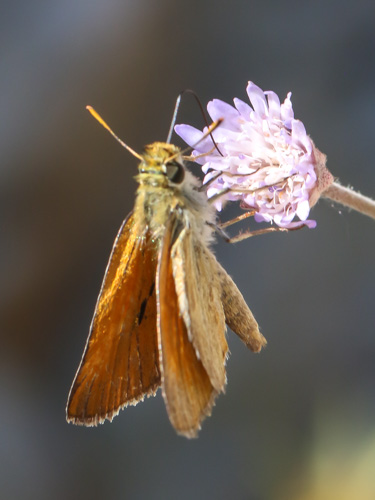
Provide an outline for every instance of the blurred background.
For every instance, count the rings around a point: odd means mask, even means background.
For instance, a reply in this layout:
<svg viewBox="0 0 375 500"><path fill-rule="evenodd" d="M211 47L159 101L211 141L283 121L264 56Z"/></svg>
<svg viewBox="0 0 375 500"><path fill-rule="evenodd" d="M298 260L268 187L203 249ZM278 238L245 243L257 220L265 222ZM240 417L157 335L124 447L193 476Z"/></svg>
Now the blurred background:
<svg viewBox="0 0 375 500"><path fill-rule="evenodd" d="M328 168L346 185L350 184L363 193L375 197L374 127L375 115L375 3L371 0L263 1L89 0L44 1L4 0L0 8L0 201L1 205L0 354L0 492L3 499L153 499L364 500L375 498L375 271L374 267L375 221L321 200L310 216L318 222L317 228L288 234L267 235L230 246L221 241L214 247L219 259L238 284L269 342L262 354L254 355L229 331L228 385L196 441L177 436L169 423L161 394L123 412L112 422L95 429L77 428L64 422L66 398L84 347L93 310L111 247L120 224L133 205L137 162L84 109L91 103L126 142L139 152L144 144L166 138L177 93L186 88L194 88L204 103L215 97L229 102L236 96L244 99L248 80L278 93L282 101L290 89L296 117L301 119L317 145L328 157ZM179 121L202 127L203 120L193 99L188 96L183 100ZM223 218L239 213L235 206Z"/></svg>

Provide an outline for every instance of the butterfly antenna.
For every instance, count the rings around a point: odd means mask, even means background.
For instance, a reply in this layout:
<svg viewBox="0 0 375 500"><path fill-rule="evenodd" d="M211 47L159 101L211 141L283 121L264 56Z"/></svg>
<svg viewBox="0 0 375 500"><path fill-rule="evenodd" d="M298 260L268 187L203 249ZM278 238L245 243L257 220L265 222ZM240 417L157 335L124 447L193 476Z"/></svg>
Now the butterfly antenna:
<svg viewBox="0 0 375 500"><path fill-rule="evenodd" d="M172 134L174 129L181 100L183 94L188 93L192 95L195 99L199 107L205 123L207 128L207 132L201 140L207 137L207 135L211 135L210 136L215 148L221 156L223 156L217 144L212 135L212 131L217 127L217 125L213 128L210 126L205 112L201 102L197 94L193 90L189 89L185 89L178 95L175 106L170 127L167 138L166 142L170 144ZM199 141L193 148L197 145L200 141Z"/></svg>
<svg viewBox="0 0 375 500"><path fill-rule="evenodd" d="M183 92L181 92L178 96L176 102L172 118L171 123L168 134L167 138L166 143L170 144L172 134L175 126L178 112Z"/></svg>
<svg viewBox="0 0 375 500"><path fill-rule="evenodd" d="M120 143L123 147L129 151L132 155L141 160L143 159L141 155L140 155L136 152L119 138L112 130L108 125L95 110L94 108L90 106L86 106L86 108L97 121Z"/></svg>

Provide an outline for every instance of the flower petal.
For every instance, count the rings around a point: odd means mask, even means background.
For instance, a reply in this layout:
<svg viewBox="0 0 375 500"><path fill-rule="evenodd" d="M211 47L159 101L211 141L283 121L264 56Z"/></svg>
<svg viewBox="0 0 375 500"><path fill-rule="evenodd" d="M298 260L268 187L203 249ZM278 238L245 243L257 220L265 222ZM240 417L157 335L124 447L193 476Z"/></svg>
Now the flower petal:
<svg viewBox="0 0 375 500"><path fill-rule="evenodd" d="M174 128L175 132L189 145L192 146L200 140L203 136L203 132L190 125L184 124L177 124Z"/></svg>
<svg viewBox="0 0 375 500"><path fill-rule="evenodd" d="M303 202L298 203L298 208L297 206L296 215L301 219L299 220L305 221L307 218L309 214L310 210L310 208L308 200L301 201Z"/></svg>
<svg viewBox="0 0 375 500"><path fill-rule="evenodd" d="M196 147L200 153L207 153L212 150L213 145L212 140L209 136L202 140L202 138L204 135L204 130L203 132L189 125L181 124L177 124L174 128L175 132L189 145L192 147Z"/></svg>
<svg viewBox="0 0 375 500"><path fill-rule="evenodd" d="M281 118L287 128L291 129L291 120L294 119L294 114L291 101L291 97L292 93L290 92L289 92L284 102L281 106Z"/></svg>
<svg viewBox="0 0 375 500"><path fill-rule="evenodd" d="M281 114L280 101L277 95L277 94L272 91L267 91L263 93L267 96L268 101L269 115L269 117L273 119L280 120Z"/></svg>
<svg viewBox="0 0 375 500"><path fill-rule="evenodd" d="M267 116L268 112L268 108L266 99L263 91L257 86L253 82L249 81L248 85L246 90L250 100L255 112L263 119Z"/></svg>
<svg viewBox="0 0 375 500"><path fill-rule="evenodd" d="M252 109L248 104L241 100L237 98L235 98L233 99L235 106L243 118L244 117L245 119L249 119L250 114L252 110Z"/></svg>
<svg viewBox="0 0 375 500"><path fill-rule="evenodd" d="M214 99L207 104L207 109L209 114L213 121L224 118L226 124L232 122L236 124L236 129L240 128L237 123L239 115L239 113L234 107L227 103L218 99Z"/></svg>

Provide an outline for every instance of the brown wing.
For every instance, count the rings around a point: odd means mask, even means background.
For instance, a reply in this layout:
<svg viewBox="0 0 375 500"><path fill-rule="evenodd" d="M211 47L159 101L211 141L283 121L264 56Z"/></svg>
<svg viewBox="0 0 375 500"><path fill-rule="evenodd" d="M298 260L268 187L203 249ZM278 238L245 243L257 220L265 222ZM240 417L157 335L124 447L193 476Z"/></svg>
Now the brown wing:
<svg viewBox="0 0 375 500"><path fill-rule="evenodd" d="M267 343L265 337L260 333L258 324L246 303L241 293L234 282L221 265L216 260L216 269L215 273L219 278L221 285L221 299L224 310L226 323L252 351L259 352Z"/></svg>
<svg viewBox="0 0 375 500"><path fill-rule="evenodd" d="M135 404L146 395L154 394L160 383L160 377L156 325L156 297L155 286L156 264L156 251L150 236L146 231L142 235L131 214L123 223L115 242L99 296L84 354L69 396L67 408L67 420L76 424L91 426L113 418L121 408L129 404Z"/></svg>
<svg viewBox="0 0 375 500"><path fill-rule="evenodd" d="M186 325L189 339L193 344L194 348L206 371L214 388L219 392L223 391L226 383L225 361L228 348L225 336L226 326L221 297L221 290L214 265L216 260L212 254L197 238L191 228L185 227L182 231L173 245L172 256L173 272L180 311Z"/></svg>
<svg viewBox="0 0 375 500"><path fill-rule="evenodd" d="M213 387L202 363L197 357L195 349L189 339L184 320L180 312L173 274L173 267L171 253L174 233L176 229L175 221L171 219L168 224L162 244L157 275L158 329L159 348L163 395L170 420L177 432L188 437L195 437L204 417L210 414L217 391Z"/></svg>

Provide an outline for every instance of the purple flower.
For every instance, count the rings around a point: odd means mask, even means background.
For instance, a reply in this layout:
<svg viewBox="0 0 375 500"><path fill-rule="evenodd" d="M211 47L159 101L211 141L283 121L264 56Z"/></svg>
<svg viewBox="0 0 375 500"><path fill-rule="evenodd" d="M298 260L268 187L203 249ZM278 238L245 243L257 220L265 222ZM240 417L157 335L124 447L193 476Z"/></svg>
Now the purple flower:
<svg viewBox="0 0 375 500"><path fill-rule="evenodd" d="M218 99L209 102L207 108L212 121L223 117L223 122L212 134L222 155L214 148L210 136L200 142L192 154L197 157L196 161L202 165L202 169L205 174L204 182L207 186L207 194L209 198L216 197L214 204L217 210L221 210L223 203L229 200L241 200L242 206L255 211L255 220L274 223L281 227L290 228L300 226L301 222L294 220L296 216L308 227L316 227L316 222L308 219L310 208L316 203L322 190L334 180L325 166L325 156L316 149L302 122L294 118L290 92L282 104L276 94L271 91L264 92L250 81L246 89L252 106L239 99L234 99L234 107ZM194 146L205 133L189 125L176 125L175 130L189 145Z"/></svg>

